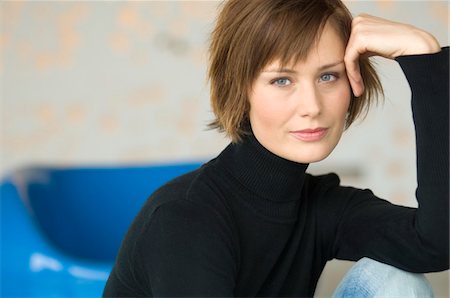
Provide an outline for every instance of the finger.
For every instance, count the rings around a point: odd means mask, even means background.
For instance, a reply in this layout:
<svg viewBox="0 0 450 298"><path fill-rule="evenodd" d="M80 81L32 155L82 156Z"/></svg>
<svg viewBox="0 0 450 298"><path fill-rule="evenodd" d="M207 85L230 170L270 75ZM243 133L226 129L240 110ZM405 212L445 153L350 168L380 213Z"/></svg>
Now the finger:
<svg viewBox="0 0 450 298"><path fill-rule="evenodd" d="M364 91L364 83L360 72L360 68L359 59L360 55L358 51L351 48L347 48L346 53L344 58L344 62L346 67L347 75L349 79L350 84L354 94L357 97L361 95Z"/></svg>
<svg viewBox="0 0 450 298"><path fill-rule="evenodd" d="M348 76L353 92L356 97L361 96L365 88L363 79L361 75L360 66L360 59L370 55L370 51L366 48L370 40L367 39L367 28L369 23L373 22L372 17L368 15L363 14L355 17L352 21L352 29L349 40L346 47L344 59Z"/></svg>

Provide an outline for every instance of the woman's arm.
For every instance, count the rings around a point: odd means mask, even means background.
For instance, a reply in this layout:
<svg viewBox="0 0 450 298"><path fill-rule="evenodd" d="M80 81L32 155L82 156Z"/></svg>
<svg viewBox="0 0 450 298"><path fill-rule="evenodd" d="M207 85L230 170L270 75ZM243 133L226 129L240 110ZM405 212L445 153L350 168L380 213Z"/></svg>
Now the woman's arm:
<svg viewBox="0 0 450 298"><path fill-rule="evenodd" d="M424 242L440 249L446 259L448 270L449 246L449 48L445 47L440 53L432 55L419 55L401 56L396 59L402 68L411 87L412 97L412 106L416 137L417 183L416 196L419 206L415 218L415 225Z"/></svg>
<svg viewBox="0 0 450 298"><path fill-rule="evenodd" d="M421 272L445 270L449 268L449 144L449 71L448 48L440 49L434 38L427 33L408 25L399 24L368 16L363 16L355 20L355 27L347 51L346 61L351 82L355 94L360 94L364 88L358 72L356 60L359 55L378 55L397 60L402 68L411 87L413 114L416 132L417 162L417 186L416 196L418 203L418 209L396 206L377 198L369 191L364 191L348 188L333 189L331 194L343 198L336 230L336 237L332 255L338 258L354 260L366 256L385 262L406 270Z"/></svg>

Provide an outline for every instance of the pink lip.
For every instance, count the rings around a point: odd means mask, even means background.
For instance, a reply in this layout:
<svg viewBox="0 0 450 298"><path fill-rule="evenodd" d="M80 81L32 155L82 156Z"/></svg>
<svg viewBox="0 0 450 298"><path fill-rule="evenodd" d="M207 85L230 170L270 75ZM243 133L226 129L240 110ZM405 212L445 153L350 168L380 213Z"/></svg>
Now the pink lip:
<svg viewBox="0 0 450 298"><path fill-rule="evenodd" d="M302 141L307 142L312 142L321 140L327 133L328 129L326 128L315 128L313 129L307 129L296 131L291 131L290 133L296 138Z"/></svg>

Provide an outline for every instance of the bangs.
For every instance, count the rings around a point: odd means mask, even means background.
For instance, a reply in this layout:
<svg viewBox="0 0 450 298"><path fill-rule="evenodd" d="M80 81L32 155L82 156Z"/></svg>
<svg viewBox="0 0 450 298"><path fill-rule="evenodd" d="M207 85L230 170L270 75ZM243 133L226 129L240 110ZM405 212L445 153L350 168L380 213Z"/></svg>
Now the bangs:
<svg viewBox="0 0 450 298"><path fill-rule="evenodd" d="M294 64L298 62L306 59L308 54L318 41L327 21L335 10L325 1L317 1L321 4L316 3L312 4L313 1L290 1L291 5L284 4L278 10L274 10L272 15L261 28L259 34L256 34L257 39L254 43L261 45L255 48L254 59L251 63L257 66L254 75L260 72L264 66L278 59L282 67Z"/></svg>

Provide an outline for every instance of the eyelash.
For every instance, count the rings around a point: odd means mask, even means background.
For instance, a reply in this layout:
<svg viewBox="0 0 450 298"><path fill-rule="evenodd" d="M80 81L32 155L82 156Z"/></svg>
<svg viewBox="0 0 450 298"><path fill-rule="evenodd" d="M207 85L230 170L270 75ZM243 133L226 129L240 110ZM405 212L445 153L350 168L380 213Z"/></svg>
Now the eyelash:
<svg viewBox="0 0 450 298"><path fill-rule="evenodd" d="M290 78L286 77L279 77L270 81L270 84L273 85L280 87L286 87L292 84L292 80ZM326 76L332 76L333 78L322 82L331 82L335 81L339 79L339 74L337 73L324 73L319 76L319 81L322 81L322 78ZM289 84L282 84L276 83L282 80L286 80L289 81Z"/></svg>
<svg viewBox="0 0 450 298"><path fill-rule="evenodd" d="M292 84L292 80L287 77L278 77L280 78L276 78L270 81L270 84L280 87L285 87L291 84ZM282 80L286 80L289 81L289 84L285 85L276 83Z"/></svg>
<svg viewBox="0 0 450 298"><path fill-rule="evenodd" d="M337 81L335 80L339 79L339 74L337 73L324 73L326 74L322 74L320 77L321 80L324 76L330 76L334 77L334 79L325 81L323 82L328 82Z"/></svg>

